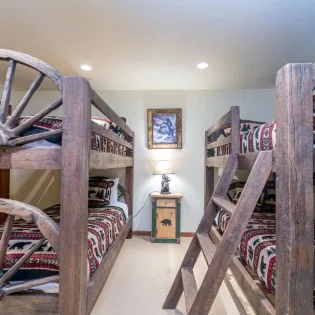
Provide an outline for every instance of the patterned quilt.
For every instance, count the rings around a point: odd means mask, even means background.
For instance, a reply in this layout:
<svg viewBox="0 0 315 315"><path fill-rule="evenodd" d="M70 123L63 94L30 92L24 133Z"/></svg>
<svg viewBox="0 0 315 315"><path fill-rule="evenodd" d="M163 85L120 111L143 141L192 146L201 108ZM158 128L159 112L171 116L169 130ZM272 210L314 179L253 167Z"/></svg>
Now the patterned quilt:
<svg viewBox="0 0 315 315"><path fill-rule="evenodd" d="M242 236L239 248L241 260L246 264L255 272L266 287L268 291L275 293L276 287L276 213L258 213L254 212ZM218 227L221 232L224 232L230 219L230 214L229 214L223 210L219 210L217 217L217 221Z"/></svg>
<svg viewBox="0 0 315 315"><path fill-rule="evenodd" d="M276 147L276 120L264 123L248 130L243 132L241 128L240 137L240 153L244 153L261 151L274 150ZM208 150L208 155L209 157L225 155L231 154L231 144L227 144L213 149ZM225 130L218 139L224 138L230 134L229 131L227 133L225 128ZM313 132L315 132L315 115L314 117ZM230 130L230 128L227 129Z"/></svg>
<svg viewBox="0 0 315 315"><path fill-rule="evenodd" d="M265 285L268 290L274 293L275 289L276 254L276 228L275 213L253 213L253 214L246 229L243 234L239 249L242 260L250 267L251 267ZM218 214L218 226L222 233L224 232L230 219L230 215L222 210Z"/></svg>
<svg viewBox="0 0 315 315"><path fill-rule="evenodd" d="M92 132L91 139L91 149L93 150L121 155L126 157L126 147L115 142L101 135ZM62 129L63 125L61 117L47 116L42 119L29 129L23 133L23 136L40 133L45 131ZM98 124L104 128L109 129L116 133L123 138L123 135L119 127L113 123L107 118L101 118L93 117L92 121ZM46 139L50 143L57 145L61 145L62 141L62 135L57 135ZM19 125L31 118L31 116L24 116L19 119Z"/></svg>
<svg viewBox="0 0 315 315"><path fill-rule="evenodd" d="M93 275L105 254L121 230L126 220L124 212L120 207L106 206L106 208L94 208L88 210L88 275L89 279ZM14 265L22 255L43 237L35 224L26 222L22 220L16 220L11 233L7 254L5 258L4 267L5 271ZM30 257L18 272L12 280L24 280L31 279L53 275L58 273L59 269L59 262L56 254L49 243L46 241L39 250ZM56 205L44 210L58 225L60 222L60 205ZM2 234L4 225L0 225L0 237Z"/></svg>

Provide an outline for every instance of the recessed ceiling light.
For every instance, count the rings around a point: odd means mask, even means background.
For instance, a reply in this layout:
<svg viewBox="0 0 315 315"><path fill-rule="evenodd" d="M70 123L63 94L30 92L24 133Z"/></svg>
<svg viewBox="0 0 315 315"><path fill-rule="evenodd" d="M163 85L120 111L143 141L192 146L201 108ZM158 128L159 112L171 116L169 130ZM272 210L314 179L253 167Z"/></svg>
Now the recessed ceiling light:
<svg viewBox="0 0 315 315"><path fill-rule="evenodd" d="M91 66L86 64L82 64L80 67L82 70L87 71L91 71L92 69L92 67Z"/></svg>
<svg viewBox="0 0 315 315"><path fill-rule="evenodd" d="M200 62L202 63L198 63L197 66L198 69L204 69L208 68L208 64L205 62Z"/></svg>

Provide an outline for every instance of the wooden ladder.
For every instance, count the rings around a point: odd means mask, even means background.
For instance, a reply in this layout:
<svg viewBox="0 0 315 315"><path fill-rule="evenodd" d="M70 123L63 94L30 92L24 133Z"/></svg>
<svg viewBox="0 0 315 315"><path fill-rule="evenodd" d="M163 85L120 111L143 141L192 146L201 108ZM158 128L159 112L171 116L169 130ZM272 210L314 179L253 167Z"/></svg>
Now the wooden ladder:
<svg viewBox="0 0 315 315"><path fill-rule="evenodd" d="M225 165L224 169L195 234L189 247L163 306L164 309L175 309L182 294L184 292L187 314L190 315L204 315L208 314L240 242L243 232L247 225L262 191L271 171L272 165L272 151L263 151L258 153L257 157L247 181L240 197L236 205L227 199L227 192L237 168L238 162L237 154L229 156ZM209 234L217 213L217 207L224 209L231 214L231 219L223 235L221 243L216 247ZM198 291L193 271L193 268L201 251L203 252L206 261L208 265L208 270Z"/></svg>

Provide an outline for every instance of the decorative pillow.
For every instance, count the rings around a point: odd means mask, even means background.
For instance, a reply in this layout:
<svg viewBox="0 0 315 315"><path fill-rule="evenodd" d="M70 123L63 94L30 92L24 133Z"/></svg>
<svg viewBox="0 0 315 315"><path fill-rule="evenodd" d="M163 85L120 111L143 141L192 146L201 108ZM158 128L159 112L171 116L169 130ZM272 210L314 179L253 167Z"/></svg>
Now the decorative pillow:
<svg viewBox="0 0 315 315"><path fill-rule="evenodd" d="M242 192L246 182L233 182L230 186L228 192L228 196L233 203L236 204Z"/></svg>
<svg viewBox="0 0 315 315"><path fill-rule="evenodd" d="M103 177L91 177L89 180L89 207L92 208L105 206L111 204L109 203L117 202L118 194L118 186L119 178L112 179L108 179Z"/></svg>
<svg viewBox="0 0 315 315"><path fill-rule="evenodd" d="M240 130L241 132L245 132L249 130L255 129L264 124L266 123L264 122L255 121L249 120L240 120Z"/></svg>
<svg viewBox="0 0 315 315"><path fill-rule="evenodd" d="M228 196L233 203L236 204L238 201L244 188L246 182L235 182L231 184L228 191ZM262 210L264 200L265 192L263 189L259 198L259 199L256 204L254 211L259 212Z"/></svg>
<svg viewBox="0 0 315 315"><path fill-rule="evenodd" d="M265 196L263 204L263 212L275 212L276 208L276 183L273 181L267 181L265 187L264 186Z"/></svg>

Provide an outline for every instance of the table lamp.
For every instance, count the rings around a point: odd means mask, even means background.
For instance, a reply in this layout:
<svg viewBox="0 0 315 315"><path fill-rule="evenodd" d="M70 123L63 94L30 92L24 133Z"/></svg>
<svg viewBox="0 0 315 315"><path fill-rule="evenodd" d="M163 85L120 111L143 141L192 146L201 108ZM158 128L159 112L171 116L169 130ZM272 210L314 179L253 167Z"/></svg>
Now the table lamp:
<svg viewBox="0 0 315 315"><path fill-rule="evenodd" d="M169 194L171 193L169 190L169 183L171 180L168 176L168 174L172 174L174 173L170 166L169 162L166 160L161 160L157 162L153 175L162 175L161 189L160 193L163 194Z"/></svg>

